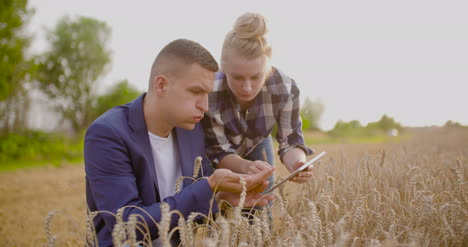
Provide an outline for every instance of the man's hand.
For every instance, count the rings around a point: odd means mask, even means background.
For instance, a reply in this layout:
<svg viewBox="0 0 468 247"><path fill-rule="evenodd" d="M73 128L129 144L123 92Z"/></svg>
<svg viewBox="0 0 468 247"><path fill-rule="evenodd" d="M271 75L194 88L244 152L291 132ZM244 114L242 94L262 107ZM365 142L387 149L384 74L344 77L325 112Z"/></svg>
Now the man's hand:
<svg viewBox="0 0 468 247"><path fill-rule="evenodd" d="M266 168L255 174L238 174L226 169L216 169L212 175L207 178L209 184L211 188L214 192L220 191L235 192L239 193L243 190L242 186L240 182L240 178L243 177L246 183L246 188L248 192L251 191L260 192L264 190L268 184L267 179L273 174L274 168L270 166Z"/></svg>
<svg viewBox="0 0 468 247"><path fill-rule="evenodd" d="M270 194L268 195L264 195L257 192L248 192L246 195L245 201L243 207L248 208L256 206L262 206L266 205L270 201L274 200L274 196ZM216 199L217 201L224 200L228 202L230 205L235 207L238 206L240 199L240 194L238 193L226 192L218 192L216 195Z"/></svg>

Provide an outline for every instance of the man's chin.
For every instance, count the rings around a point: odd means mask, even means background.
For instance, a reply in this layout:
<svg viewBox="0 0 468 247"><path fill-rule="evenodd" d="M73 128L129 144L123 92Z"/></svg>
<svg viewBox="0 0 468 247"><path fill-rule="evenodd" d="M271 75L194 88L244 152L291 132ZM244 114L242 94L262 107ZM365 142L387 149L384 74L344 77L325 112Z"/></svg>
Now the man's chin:
<svg viewBox="0 0 468 247"><path fill-rule="evenodd" d="M196 123L184 123L178 126L179 127L186 130L193 130L195 127Z"/></svg>

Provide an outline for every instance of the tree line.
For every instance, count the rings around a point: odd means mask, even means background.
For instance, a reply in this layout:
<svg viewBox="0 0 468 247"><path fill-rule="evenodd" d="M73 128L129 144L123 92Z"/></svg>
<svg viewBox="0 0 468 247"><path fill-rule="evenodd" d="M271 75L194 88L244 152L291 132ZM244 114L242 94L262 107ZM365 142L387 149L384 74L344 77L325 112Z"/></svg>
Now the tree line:
<svg viewBox="0 0 468 247"><path fill-rule="evenodd" d="M102 94L97 94L98 83L110 68L111 52L107 45L111 34L111 29L106 23L92 18L79 16L75 17L63 16L54 27L46 30L47 49L39 54L30 54L29 49L34 37L25 30L35 11L29 7L27 0L2 0L0 4L0 156L1 170L13 163L13 168L20 166L20 160L33 161L61 162L65 160L82 159L83 135L85 129L95 118L114 106L129 102L141 93L126 80L116 82ZM31 129L27 123L36 119L28 119L33 106L40 103L34 101L31 96L32 92L39 92L45 98L50 110L59 118L49 120L51 126L68 126L70 136L57 131L47 132ZM45 114L37 111L36 115Z"/></svg>

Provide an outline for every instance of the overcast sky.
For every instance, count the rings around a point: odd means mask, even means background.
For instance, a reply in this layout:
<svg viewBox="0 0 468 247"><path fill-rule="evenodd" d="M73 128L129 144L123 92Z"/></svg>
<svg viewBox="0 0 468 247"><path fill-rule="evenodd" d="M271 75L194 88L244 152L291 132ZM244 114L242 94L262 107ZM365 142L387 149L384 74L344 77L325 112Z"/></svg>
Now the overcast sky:
<svg viewBox="0 0 468 247"><path fill-rule="evenodd" d="M31 51L40 52L47 48L44 39L44 28L53 28L59 18L65 15L79 15L91 17L104 21L112 28L110 47L113 51L112 69L101 81L100 91L122 79L127 79L141 91L146 90L150 67L159 50L167 43L178 38L192 39L204 45L219 61L223 38L232 26L237 17L247 11L260 12L268 18L270 27L269 39L273 47L273 64L298 82L303 100L307 96L314 100L321 100L325 106L321 127L330 130L338 119L346 121L357 120L364 124L377 120L385 113L407 126L443 125L449 119L468 125L468 1L395 1L277 1L182 1L30 0L30 6L36 8L36 12L29 25L36 38Z"/></svg>

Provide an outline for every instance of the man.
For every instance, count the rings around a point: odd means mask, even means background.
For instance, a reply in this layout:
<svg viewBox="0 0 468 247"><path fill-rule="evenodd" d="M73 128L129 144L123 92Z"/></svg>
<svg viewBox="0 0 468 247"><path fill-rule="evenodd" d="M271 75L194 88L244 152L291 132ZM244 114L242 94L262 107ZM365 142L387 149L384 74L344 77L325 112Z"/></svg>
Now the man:
<svg viewBox="0 0 468 247"><path fill-rule="evenodd" d="M159 222L161 218L160 203L164 200L172 210L178 210L185 218L192 212L208 213L210 209L210 201L214 193L218 191L217 198L225 199L235 204L238 199L238 193L243 191L238 179L243 176L247 183L248 197L245 204L252 205L262 195L258 194L268 185L267 179L273 172L273 168L253 175L240 175L225 169L218 169L207 178L193 183L188 179L184 180L182 192L175 194L175 184L178 177L183 176L192 177L194 160L198 156L204 157L204 134L199 123L208 107L208 93L213 89L215 73L218 69L218 65L209 52L199 44L190 40L179 39L170 43L162 49L153 63L147 92L128 104L116 107L103 114L88 129L85 139L85 147L86 193L88 206L91 211L109 211L114 213L120 208L128 206L124 211L123 215L124 221L132 214L139 214L148 224L152 240L158 238L158 230L151 217ZM101 212L94 220L99 246L112 246L112 231L116 221L113 215ZM205 174L210 173L206 157L203 161L202 169ZM178 216L174 214L171 221L171 228L177 224ZM266 204L272 197L267 195L258 204ZM217 211L215 202L213 210Z"/></svg>

